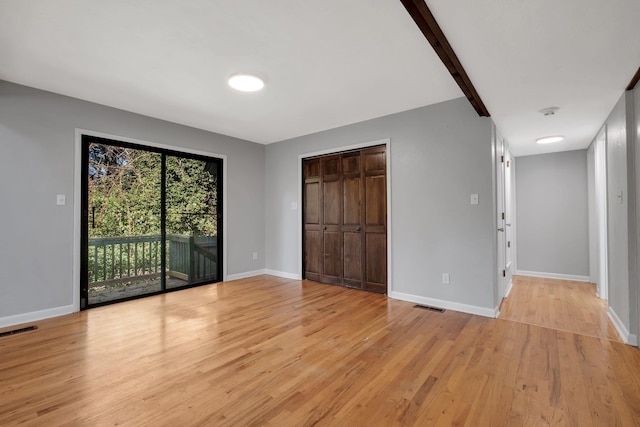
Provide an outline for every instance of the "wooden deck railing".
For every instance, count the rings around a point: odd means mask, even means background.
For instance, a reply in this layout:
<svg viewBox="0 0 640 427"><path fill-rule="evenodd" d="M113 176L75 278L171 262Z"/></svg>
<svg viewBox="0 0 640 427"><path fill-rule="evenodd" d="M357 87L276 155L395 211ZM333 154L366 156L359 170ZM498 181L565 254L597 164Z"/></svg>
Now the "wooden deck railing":
<svg viewBox="0 0 640 427"><path fill-rule="evenodd" d="M89 239L88 258L89 288L94 287L161 277L161 236L157 235L146 236L106 237ZM217 236L193 236L174 234L167 234L167 274L190 283L217 279Z"/></svg>

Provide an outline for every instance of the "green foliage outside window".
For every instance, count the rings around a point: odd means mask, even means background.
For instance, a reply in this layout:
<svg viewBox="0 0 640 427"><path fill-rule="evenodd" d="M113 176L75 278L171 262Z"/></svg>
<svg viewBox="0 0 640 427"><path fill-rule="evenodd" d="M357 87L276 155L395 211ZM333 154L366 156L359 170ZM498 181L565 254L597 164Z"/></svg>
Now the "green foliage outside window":
<svg viewBox="0 0 640 427"><path fill-rule="evenodd" d="M161 154L152 152L95 143L89 147L89 237L159 235L160 231L161 165ZM217 174L216 165L205 161L171 156L166 156L166 232L175 234L215 236L217 228Z"/></svg>

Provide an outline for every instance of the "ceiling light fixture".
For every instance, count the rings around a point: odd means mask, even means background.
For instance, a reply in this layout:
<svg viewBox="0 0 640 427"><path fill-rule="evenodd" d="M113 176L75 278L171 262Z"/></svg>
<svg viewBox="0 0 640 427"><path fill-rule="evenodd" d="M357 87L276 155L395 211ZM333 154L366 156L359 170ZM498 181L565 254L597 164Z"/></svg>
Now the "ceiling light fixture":
<svg viewBox="0 0 640 427"><path fill-rule="evenodd" d="M545 116L553 116L559 109L559 107L549 107L538 111L541 113Z"/></svg>
<svg viewBox="0 0 640 427"><path fill-rule="evenodd" d="M261 90L264 86L264 81L259 77L255 75L242 73L243 74L235 74L228 78L228 82L229 86L239 91L248 92L253 92Z"/></svg>
<svg viewBox="0 0 640 427"><path fill-rule="evenodd" d="M558 142L562 141L564 138L564 136L547 136L549 137L544 137L536 139L537 144L546 144Z"/></svg>

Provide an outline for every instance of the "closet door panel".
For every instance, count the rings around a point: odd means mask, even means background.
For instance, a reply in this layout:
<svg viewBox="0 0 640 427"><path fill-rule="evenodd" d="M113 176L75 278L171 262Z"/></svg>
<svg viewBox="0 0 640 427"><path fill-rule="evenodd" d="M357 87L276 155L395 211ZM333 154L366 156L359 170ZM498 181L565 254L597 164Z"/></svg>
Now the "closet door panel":
<svg viewBox="0 0 640 427"><path fill-rule="evenodd" d="M319 230L307 230L305 233L305 251L304 255L305 263L305 277L306 279L319 281L321 276L321 271L322 247L321 240L322 236Z"/></svg>
<svg viewBox="0 0 640 427"><path fill-rule="evenodd" d="M340 181L331 181L329 182L323 182L323 197L324 201L323 210L323 225L328 226L328 225L339 226L341 221L340 220L341 213L340 202L341 197Z"/></svg>
<svg viewBox="0 0 640 427"><path fill-rule="evenodd" d="M342 277L343 275L341 258L341 233L336 231L326 231L323 233L324 245L323 243L324 255L322 281L327 283L342 284Z"/></svg>
<svg viewBox="0 0 640 427"><path fill-rule="evenodd" d="M386 235L383 233L369 233L366 237L366 273L364 289L377 292L386 292L386 278L387 274L386 267Z"/></svg>
<svg viewBox="0 0 640 427"><path fill-rule="evenodd" d="M351 287L362 288L363 273L362 269L363 267L362 240L362 236L360 232L345 232L343 235L344 261L343 267L344 277L344 284Z"/></svg>

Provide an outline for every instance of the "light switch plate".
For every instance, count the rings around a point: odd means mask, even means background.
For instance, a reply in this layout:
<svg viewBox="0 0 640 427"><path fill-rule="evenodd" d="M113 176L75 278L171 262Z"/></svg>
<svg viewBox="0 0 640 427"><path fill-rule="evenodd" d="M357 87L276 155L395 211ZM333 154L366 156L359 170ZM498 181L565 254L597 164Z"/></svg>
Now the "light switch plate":
<svg viewBox="0 0 640 427"><path fill-rule="evenodd" d="M56 204L60 206L62 206L66 205L66 196L63 194L58 194L56 197Z"/></svg>
<svg viewBox="0 0 640 427"><path fill-rule="evenodd" d="M478 194L471 194L470 197L470 203L473 205L478 205L479 203L479 198Z"/></svg>
<svg viewBox="0 0 640 427"><path fill-rule="evenodd" d="M291 202L291 210L297 210L298 206L297 202Z"/></svg>

